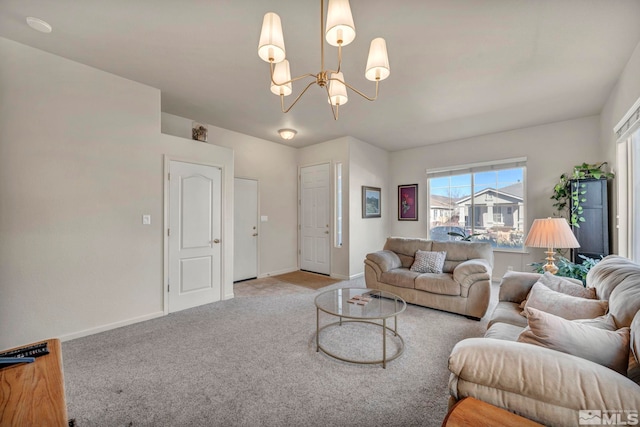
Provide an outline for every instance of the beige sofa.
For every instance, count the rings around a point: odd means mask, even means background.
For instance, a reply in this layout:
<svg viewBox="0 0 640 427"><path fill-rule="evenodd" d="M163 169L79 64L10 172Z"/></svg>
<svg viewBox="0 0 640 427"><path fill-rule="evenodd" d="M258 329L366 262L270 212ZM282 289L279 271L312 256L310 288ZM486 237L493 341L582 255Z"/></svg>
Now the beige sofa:
<svg viewBox="0 0 640 427"><path fill-rule="evenodd" d="M428 307L464 315L471 318L480 319L485 315L490 299L491 278L493 263L493 252L490 243L468 242L443 242L412 238L389 237L382 250L365 255L365 279L367 287L391 292L401 297L407 302ZM417 250L446 253L442 273L421 273L410 270Z"/></svg>
<svg viewBox="0 0 640 427"><path fill-rule="evenodd" d="M588 300L567 298L576 288L554 279L564 287L557 293L548 290L549 279L556 276L509 272L505 275L500 286L499 301L490 321L485 337L461 340L453 349L449 359L451 405L461 398L471 396L546 425L561 426L574 426L580 423L579 417L601 416L603 423L628 421L632 426L640 410L640 369L638 364L640 355L640 266L623 257L612 255L605 258L591 269L587 277L587 286L579 292L595 290L593 299ZM597 307L600 303L604 304L605 315L589 320L577 320L584 308ZM523 306L529 318L522 317Z"/></svg>

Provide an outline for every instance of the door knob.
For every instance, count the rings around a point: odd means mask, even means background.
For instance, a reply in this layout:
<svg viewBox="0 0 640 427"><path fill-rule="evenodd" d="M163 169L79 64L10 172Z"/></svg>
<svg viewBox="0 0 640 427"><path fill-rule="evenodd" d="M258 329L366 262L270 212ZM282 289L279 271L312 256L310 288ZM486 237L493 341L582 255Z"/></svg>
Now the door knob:
<svg viewBox="0 0 640 427"><path fill-rule="evenodd" d="M259 235L257 234L259 233L254 233L253 235L254 237Z"/></svg>
<svg viewBox="0 0 640 427"><path fill-rule="evenodd" d="M323 233L328 234L329 234L329 231L326 231Z"/></svg>
<svg viewBox="0 0 640 427"><path fill-rule="evenodd" d="M214 238L213 243L217 244L220 243L220 240L218 239L215 239Z"/></svg>

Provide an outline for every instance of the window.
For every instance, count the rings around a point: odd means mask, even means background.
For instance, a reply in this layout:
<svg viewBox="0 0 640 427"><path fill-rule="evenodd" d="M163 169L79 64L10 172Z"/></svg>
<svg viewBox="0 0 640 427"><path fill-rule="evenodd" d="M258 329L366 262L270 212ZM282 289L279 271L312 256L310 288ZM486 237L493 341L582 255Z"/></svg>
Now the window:
<svg viewBox="0 0 640 427"><path fill-rule="evenodd" d="M640 185L640 98L621 121L614 130L618 136L617 153L618 170L616 176L618 196L618 253L640 263L640 198L632 191Z"/></svg>
<svg viewBox="0 0 640 427"><path fill-rule="evenodd" d="M523 250L525 211L525 169L526 159L521 158L494 162L439 169L428 170L429 238L436 240L460 240L472 235L471 240L490 242L494 248L509 250Z"/></svg>

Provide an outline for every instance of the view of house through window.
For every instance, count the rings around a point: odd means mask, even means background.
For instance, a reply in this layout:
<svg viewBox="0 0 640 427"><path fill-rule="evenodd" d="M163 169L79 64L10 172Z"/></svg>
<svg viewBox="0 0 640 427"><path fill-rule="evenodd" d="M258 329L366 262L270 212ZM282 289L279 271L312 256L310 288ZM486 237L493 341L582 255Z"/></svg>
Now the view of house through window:
<svg viewBox="0 0 640 427"><path fill-rule="evenodd" d="M524 214L526 205L524 200L525 162L524 158L502 162L428 171L429 229L429 237L434 240L466 240L490 242L496 248L518 250L523 249L525 219Z"/></svg>

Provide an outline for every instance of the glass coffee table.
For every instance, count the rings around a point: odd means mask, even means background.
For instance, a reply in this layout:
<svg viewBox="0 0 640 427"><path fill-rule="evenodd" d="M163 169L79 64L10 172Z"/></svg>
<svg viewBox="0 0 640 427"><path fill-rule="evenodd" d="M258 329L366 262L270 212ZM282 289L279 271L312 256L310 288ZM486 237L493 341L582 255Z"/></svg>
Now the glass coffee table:
<svg viewBox="0 0 640 427"><path fill-rule="evenodd" d="M316 345L318 353L321 349L325 354L342 361L364 364L381 364L385 369L387 363L399 357L404 352L404 341L398 333L397 315L403 312L406 308L406 303L402 298L389 292L372 289L360 288L341 288L320 293L315 299L315 304L317 309L316 336ZM382 358L374 360L357 360L339 356L323 347L321 343L321 332L328 328L340 327L345 323L352 322L364 323L381 327L382 331ZM399 344L396 353L390 356L387 355L387 332L398 338ZM336 321L320 327L320 312L322 312L339 318ZM387 325L387 320L393 316L393 328Z"/></svg>

